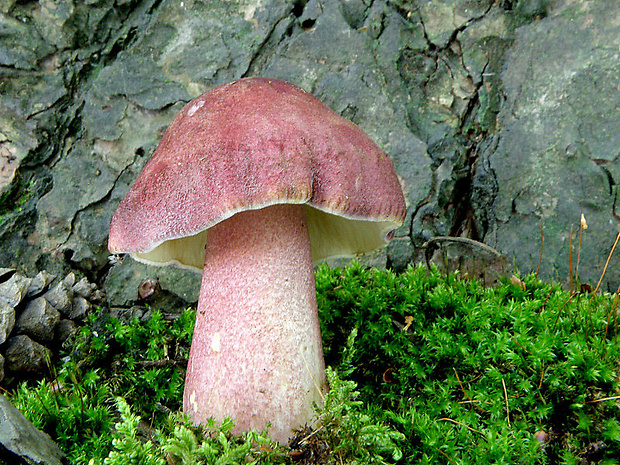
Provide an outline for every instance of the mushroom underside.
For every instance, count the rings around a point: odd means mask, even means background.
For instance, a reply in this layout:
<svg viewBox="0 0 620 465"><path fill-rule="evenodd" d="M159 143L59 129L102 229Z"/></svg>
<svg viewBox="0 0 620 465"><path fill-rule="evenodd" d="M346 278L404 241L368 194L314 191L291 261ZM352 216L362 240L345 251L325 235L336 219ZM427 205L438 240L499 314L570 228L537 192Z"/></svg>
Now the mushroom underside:
<svg viewBox="0 0 620 465"><path fill-rule="evenodd" d="M349 218L333 213L329 213L306 204L299 204L304 210L307 221L313 261L315 263L328 258L349 257L372 251L384 245L389 233L400 226L401 222L394 220L374 220ZM132 257L141 262L152 265L163 266L172 264L198 272L202 272L205 255L205 243L213 232L213 228L209 228L190 235L168 240L145 252L132 253ZM268 206L256 210L264 210L272 207ZM229 221L238 213L223 221Z"/></svg>

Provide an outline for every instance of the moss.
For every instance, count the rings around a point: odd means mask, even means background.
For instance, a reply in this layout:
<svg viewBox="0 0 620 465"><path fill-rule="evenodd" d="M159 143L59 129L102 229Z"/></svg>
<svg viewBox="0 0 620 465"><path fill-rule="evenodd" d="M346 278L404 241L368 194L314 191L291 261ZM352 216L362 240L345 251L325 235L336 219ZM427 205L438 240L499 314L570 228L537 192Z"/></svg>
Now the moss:
<svg viewBox="0 0 620 465"><path fill-rule="evenodd" d="M305 428L293 440L292 449L271 444L265 433L254 432L237 439L229 434L231 422L193 427L180 414L183 364L190 344L194 312L190 309L172 321L157 313L147 322L117 320L102 312L81 331L71 354L58 371L55 381L18 388L11 398L35 424L50 434L69 456L69 463L134 463L120 452L128 448L156 463L255 463L259 464L480 463L611 463L620 453L618 370L620 356L614 295L568 294L557 285L539 281L533 276L507 278L495 289L434 270L413 266L401 274L352 266L342 269L319 268L316 273L317 293L331 391L324 410L317 410L317 429Z"/></svg>

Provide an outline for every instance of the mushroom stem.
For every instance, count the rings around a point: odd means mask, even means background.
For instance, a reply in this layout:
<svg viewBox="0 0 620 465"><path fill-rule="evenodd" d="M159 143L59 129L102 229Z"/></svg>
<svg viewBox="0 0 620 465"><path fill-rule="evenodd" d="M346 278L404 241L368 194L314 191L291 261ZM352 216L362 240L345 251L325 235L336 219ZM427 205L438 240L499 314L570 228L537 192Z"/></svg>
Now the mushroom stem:
<svg viewBox="0 0 620 465"><path fill-rule="evenodd" d="M250 429L263 430L270 423L270 437L286 445L294 430L310 422L313 415L313 401L320 405L325 384L323 358L311 250L303 206L283 204L239 213L211 228L208 233L204 268L193 339L189 358L184 395L184 410L197 423L205 423L210 416L220 421L229 416L236 421L235 434Z"/></svg>

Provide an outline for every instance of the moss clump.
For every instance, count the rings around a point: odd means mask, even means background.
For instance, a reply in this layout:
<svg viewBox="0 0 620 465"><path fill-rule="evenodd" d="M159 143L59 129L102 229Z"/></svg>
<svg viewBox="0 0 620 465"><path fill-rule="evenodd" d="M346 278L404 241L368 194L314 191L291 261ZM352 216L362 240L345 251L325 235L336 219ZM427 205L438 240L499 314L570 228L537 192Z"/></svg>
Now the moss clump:
<svg viewBox="0 0 620 465"><path fill-rule="evenodd" d="M544 283L532 276L505 281L495 289L484 288L477 281L466 281L418 266L400 275L353 266L343 270L330 270L322 266L317 273L317 287L328 363L339 367L346 333L356 329L355 354L348 363L351 368L349 378L357 382L362 403L407 437L403 445L404 463L579 463L620 457L620 440L618 374L620 351L615 320L616 304L611 296L569 295L558 286ZM536 432L545 432L545 442L536 439Z"/></svg>
<svg viewBox="0 0 620 465"><path fill-rule="evenodd" d="M567 294L558 286L541 282L532 276L505 281L493 289L420 267L412 267L402 274L367 269L356 264L344 269L319 268L316 273L318 302L331 390L324 409L317 411L317 426L298 432L289 449L270 443L265 433L253 432L239 439L230 436L230 421L195 429L180 414L184 364L191 339L194 312L190 310L171 320L156 312L148 322L116 320L102 312L91 319L53 380L33 386L22 385L12 393L12 401L38 426L50 434L68 455L70 464L187 463L328 464L421 463L613 463L620 454L620 440L618 376L620 353L615 317L617 301L610 295Z"/></svg>

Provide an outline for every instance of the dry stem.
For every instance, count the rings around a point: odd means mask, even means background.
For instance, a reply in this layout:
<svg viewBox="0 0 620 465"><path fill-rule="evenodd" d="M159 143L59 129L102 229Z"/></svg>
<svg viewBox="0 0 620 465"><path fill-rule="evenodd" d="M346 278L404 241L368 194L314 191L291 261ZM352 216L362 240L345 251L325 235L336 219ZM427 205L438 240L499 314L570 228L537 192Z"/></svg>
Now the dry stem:
<svg viewBox="0 0 620 465"><path fill-rule="evenodd" d="M437 419L437 421L448 421L458 425L463 426L470 430L471 431L479 434L484 436L484 433L469 426L461 422L452 419L450 418L445 417Z"/></svg>
<svg viewBox="0 0 620 465"><path fill-rule="evenodd" d="M508 400L507 392L505 383L503 378L501 379L504 393L504 395L506 406L506 415L507 421L509 428L511 425L510 420L510 416Z"/></svg>
<svg viewBox="0 0 620 465"><path fill-rule="evenodd" d="M599 288L607 269L609 262L617 244L620 238L620 232L619 232L608 256L601 276L596 286L596 287L592 293L590 300L592 300L596 294Z"/></svg>

